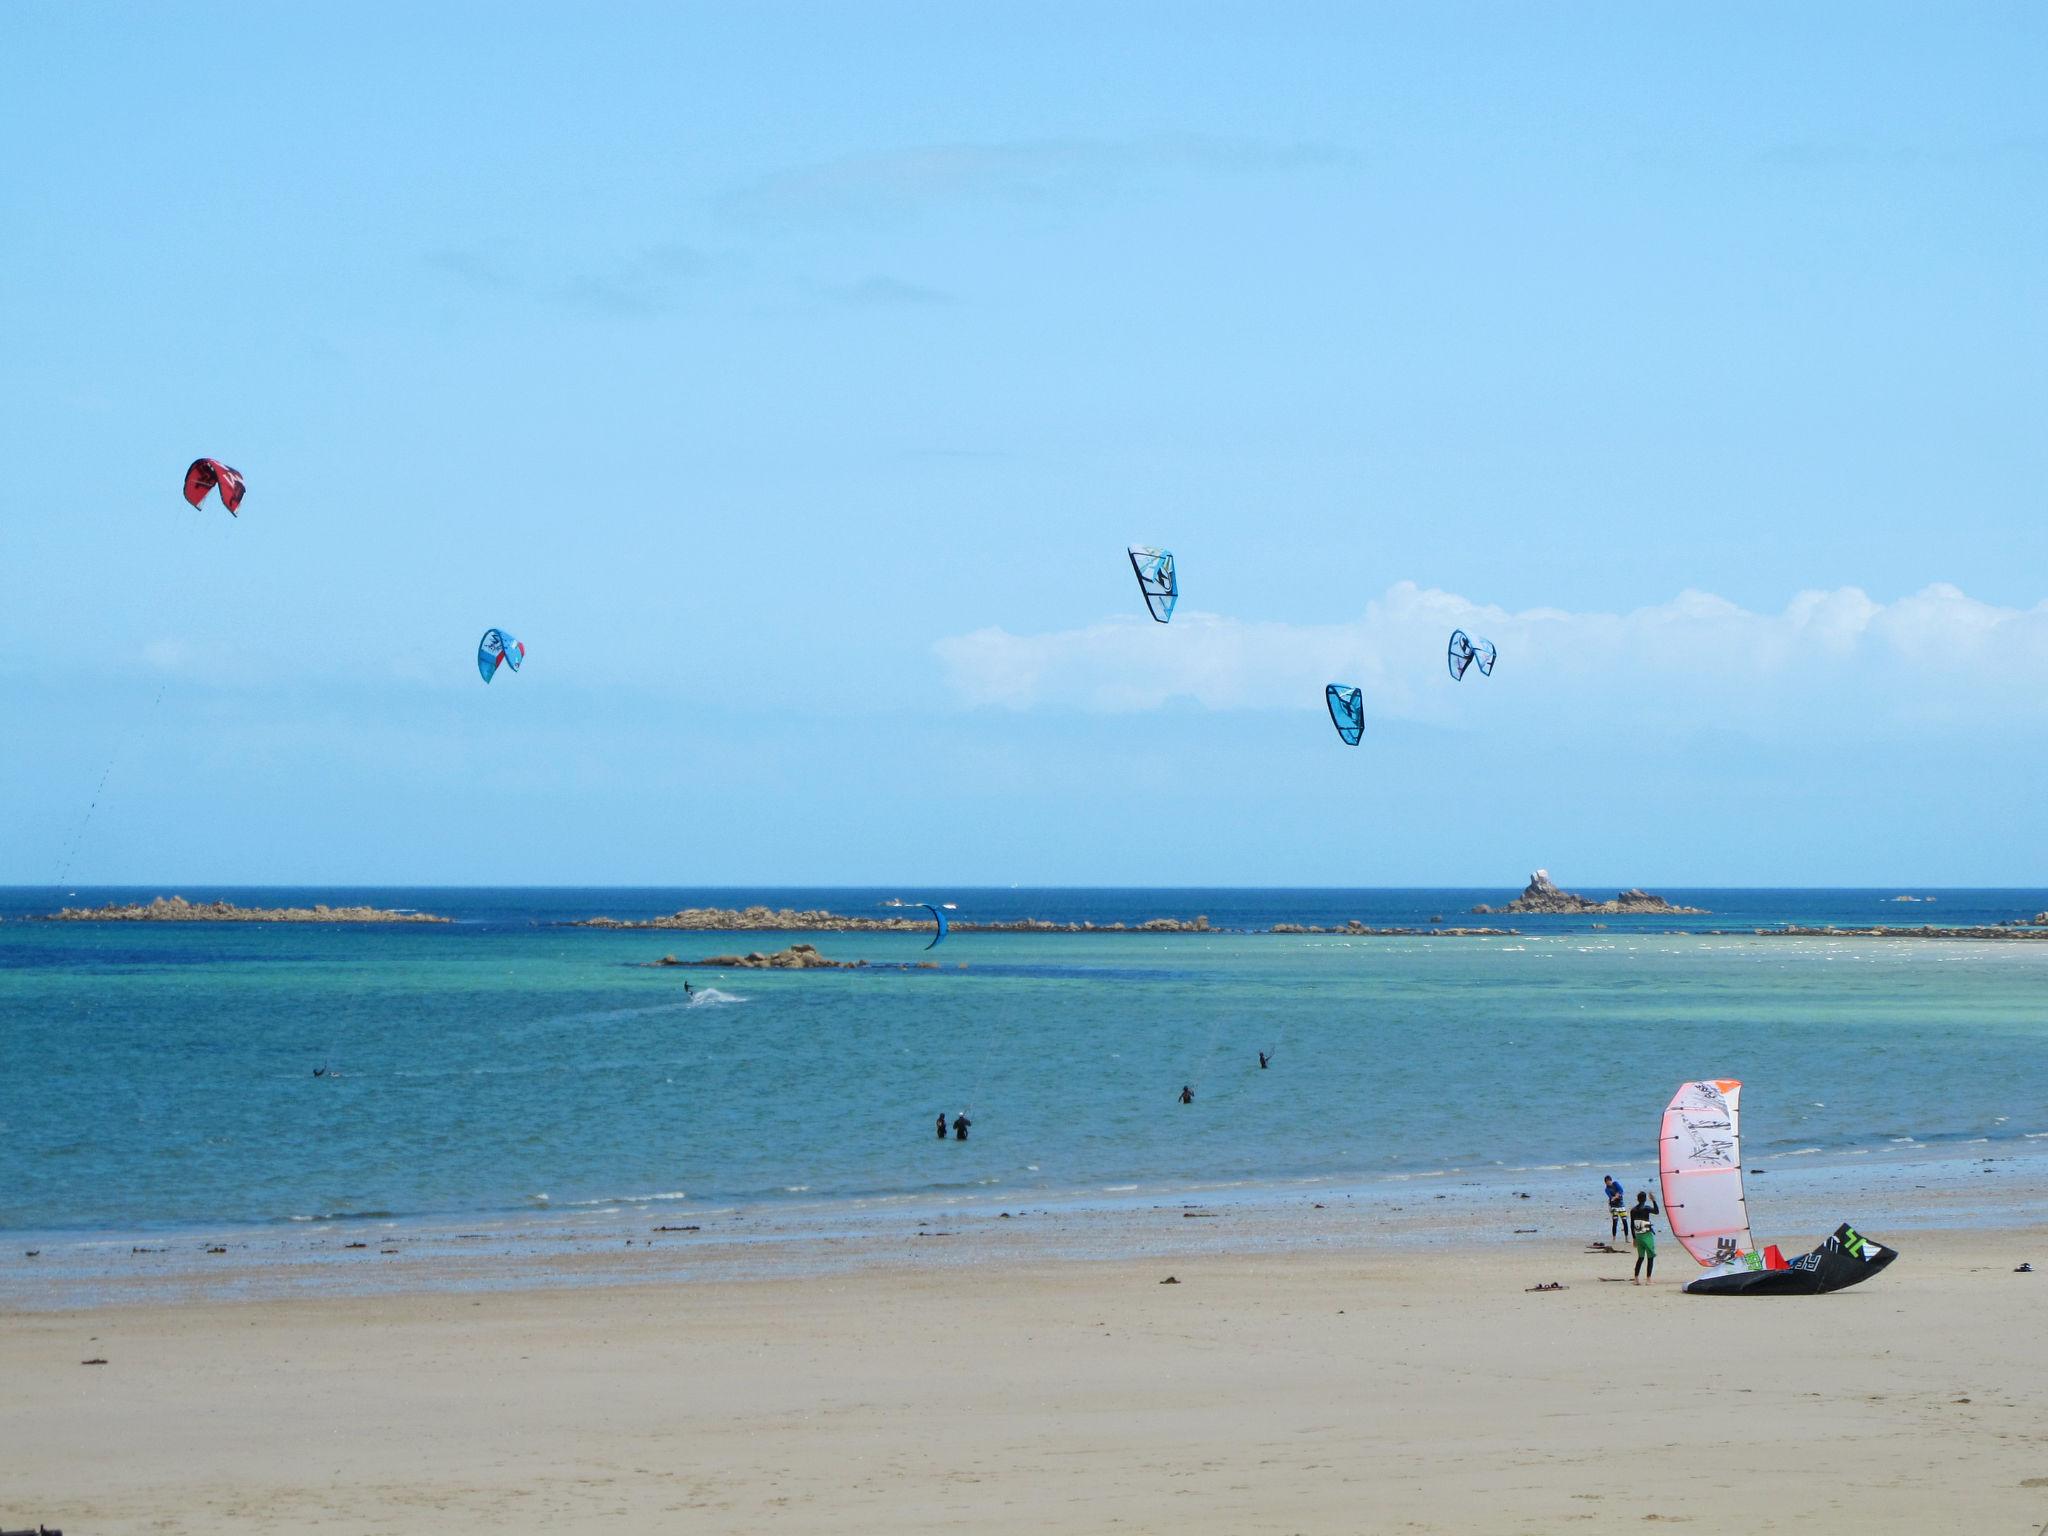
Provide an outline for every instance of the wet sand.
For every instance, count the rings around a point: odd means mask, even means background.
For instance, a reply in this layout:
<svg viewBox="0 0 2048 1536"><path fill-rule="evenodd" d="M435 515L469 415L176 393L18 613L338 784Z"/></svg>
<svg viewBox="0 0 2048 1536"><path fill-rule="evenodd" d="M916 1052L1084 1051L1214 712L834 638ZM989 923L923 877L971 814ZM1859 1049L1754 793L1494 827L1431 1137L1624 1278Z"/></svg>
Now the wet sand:
<svg viewBox="0 0 2048 1536"><path fill-rule="evenodd" d="M733 1280L179 1302L5 1314L0 1339L0 1527L46 1522L76 1532L473 1530L624 1516L624 1529L821 1532L920 1531L1444 1532L1642 1529L1646 1523L1860 1533L1958 1528L2030 1532L2048 1520L2048 1273L2013 1274L2022 1260L2048 1271L2048 1228L1900 1234L1901 1260L1876 1282L1833 1297L1735 1300L1681 1296L1683 1256L1667 1250L1664 1284L1630 1287L1627 1259L1586 1254L1578 1237L1509 1244L934 1265Z"/></svg>

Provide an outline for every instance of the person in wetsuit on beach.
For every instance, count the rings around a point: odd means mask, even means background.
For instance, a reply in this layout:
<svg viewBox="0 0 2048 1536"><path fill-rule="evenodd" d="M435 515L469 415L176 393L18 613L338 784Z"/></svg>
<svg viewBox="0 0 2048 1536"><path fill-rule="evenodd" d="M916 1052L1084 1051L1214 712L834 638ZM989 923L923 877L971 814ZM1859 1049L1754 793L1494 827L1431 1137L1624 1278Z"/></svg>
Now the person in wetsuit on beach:
<svg viewBox="0 0 2048 1536"><path fill-rule="evenodd" d="M952 1123L955 1140L961 1142L967 1140L971 1120L962 1112L955 1117Z"/></svg>
<svg viewBox="0 0 2048 1536"><path fill-rule="evenodd" d="M1610 1242L1622 1235L1627 1218L1624 1188L1610 1175L1605 1176L1604 1185L1610 1216Z"/></svg>
<svg viewBox="0 0 2048 1536"><path fill-rule="evenodd" d="M1636 1260L1632 1284L1652 1283L1656 1253L1655 1232L1652 1217L1661 1213L1661 1206L1644 1191L1639 1191L1630 1213L1630 1224L1635 1246Z"/></svg>

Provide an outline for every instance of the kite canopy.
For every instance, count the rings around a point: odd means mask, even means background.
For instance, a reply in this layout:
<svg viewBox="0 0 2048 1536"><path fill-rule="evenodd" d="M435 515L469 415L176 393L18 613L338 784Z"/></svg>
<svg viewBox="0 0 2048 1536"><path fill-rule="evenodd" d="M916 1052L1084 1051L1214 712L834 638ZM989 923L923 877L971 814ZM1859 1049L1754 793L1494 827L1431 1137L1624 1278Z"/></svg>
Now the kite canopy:
<svg viewBox="0 0 2048 1536"><path fill-rule="evenodd" d="M1663 1114L1659 1146L1662 1204L1674 1236L1701 1265L1736 1263L1754 1251L1743 1190L1737 1108L1741 1084L1736 1080L1703 1080L1680 1085Z"/></svg>
<svg viewBox="0 0 2048 1536"><path fill-rule="evenodd" d="M1776 1247L1769 1248L1761 1260L1753 1252L1737 1263L1721 1266L1684 1284L1687 1293L1714 1295L1822 1294L1846 1288L1878 1274L1898 1256L1896 1251L1865 1238L1845 1222L1816 1249L1787 1261L1778 1257Z"/></svg>
<svg viewBox="0 0 2048 1536"><path fill-rule="evenodd" d="M1341 739L1348 745L1356 747L1363 735L1363 711L1362 692L1358 687L1333 683L1326 686L1326 702L1333 723Z"/></svg>
<svg viewBox="0 0 2048 1536"><path fill-rule="evenodd" d="M1472 641L1461 629L1452 631L1447 651L1447 660L1450 673L1454 680L1461 681L1467 670L1476 662L1483 676L1490 676L1497 657L1496 649L1491 642L1483 639Z"/></svg>
<svg viewBox="0 0 2048 1536"><path fill-rule="evenodd" d="M518 671L525 654L523 644L501 630L494 628L486 631L479 643L477 665L484 682L490 683L500 666L509 665L514 672Z"/></svg>
<svg viewBox="0 0 2048 1536"><path fill-rule="evenodd" d="M927 950L933 949L947 937L949 929L944 910L940 907L929 903L921 903L924 909L932 913L936 923L936 932L930 943L926 946Z"/></svg>
<svg viewBox="0 0 2048 1536"><path fill-rule="evenodd" d="M184 498L194 507L200 506L208 491L218 489L220 503L233 515L237 515L245 492L245 483L240 473L216 460L202 457L189 466L185 479Z"/></svg>
<svg viewBox="0 0 2048 1536"><path fill-rule="evenodd" d="M1131 545L1128 553L1142 593L1152 616L1159 623L1169 623L1178 595L1177 576L1174 557L1170 551Z"/></svg>

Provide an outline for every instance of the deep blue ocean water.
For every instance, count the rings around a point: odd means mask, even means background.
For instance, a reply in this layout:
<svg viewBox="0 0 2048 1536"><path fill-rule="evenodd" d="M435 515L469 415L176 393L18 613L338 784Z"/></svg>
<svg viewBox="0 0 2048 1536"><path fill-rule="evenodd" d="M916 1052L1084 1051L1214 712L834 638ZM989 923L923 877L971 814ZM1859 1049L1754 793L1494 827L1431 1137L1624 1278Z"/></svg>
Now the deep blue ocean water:
<svg viewBox="0 0 2048 1536"><path fill-rule="evenodd" d="M0 891L0 1229L129 1231L386 1214L397 1219L568 1210L629 1200L679 1215L716 1204L877 1200L998 1188L1059 1196L1410 1172L1652 1162L1658 1111L1680 1078L1743 1077L1749 1161L1940 1146L2042 1148L2048 1129L2048 944L1672 936L1670 919L1521 920L1517 939L1361 939L1226 932L1203 935L954 935L931 970L722 974L645 968L656 956L781 947L784 936L609 932L551 926L567 919L754 902L864 913L886 897L958 900L961 917L1125 921L1204 914L1221 929L1264 929L1276 922L1418 925L1514 891L243 890L189 886L190 899L409 906L460 918L450 926L41 925L24 914L160 891ZM1991 923L2048 909L2048 891L1930 891L1934 904L1891 904L1895 891L1663 891L1715 914L1682 925L1739 930L1782 923ZM927 959L916 935L832 934L817 940L829 955L889 967ZM936 1143L934 1116L966 1110L975 1126L967 1144Z"/></svg>

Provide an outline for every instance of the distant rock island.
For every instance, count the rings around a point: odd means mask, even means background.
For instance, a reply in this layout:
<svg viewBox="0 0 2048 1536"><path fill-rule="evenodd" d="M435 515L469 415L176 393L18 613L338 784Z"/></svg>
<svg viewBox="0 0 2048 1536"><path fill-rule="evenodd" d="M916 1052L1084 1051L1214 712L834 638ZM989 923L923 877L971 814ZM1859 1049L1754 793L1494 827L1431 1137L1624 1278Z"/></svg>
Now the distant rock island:
<svg viewBox="0 0 2048 1536"><path fill-rule="evenodd" d="M1707 910L1675 905L1662 898L1637 889L1630 889L1607 901L1598 901L1560 889L1550 879L1546 871L1539 869L1533 873L1522 895L1504 906L1478 905L1471 910L1476 915L1645 915L1649 916L1710 915Z"/></svg>
<svg viewBox="0 0 2048 1536"><path fill-rule="evenodd" d="M335 908L320 903L313 907L257 908L238 906L224 901L192 903L180 896L154 898L149 904L107 904L101 907L65 908L42 919L48 921L85 922L234 922L257 923L444 923L450 920L436 915L359 906Z"/></svg>
<svg viewBox="0 0 2048 1536"><path fill-rule="evenodd" d="M569 926L633 930L772 932L896 932L930 934L934 925L929 917L840 915L824 909L774 909L758 904L741 909L689 908L651 919L621 920L603 916L573 922ZM1077 922L1059 923L1035 918L992 922L952 921L949 926L955 932L1079 933L1086 932L1182 932L1205 933L1211 931L1206 915L1191 919L1155 918L1138 924Z"/></svg>
<svg viewBox="0 0 2048 1536"><path fill-rule="evenodd" d="M852 969L868 968L866 960L836 961L826 958L811 944L799 943L772 954L753 952L743 955L727 955L701 959L685 960L667 954L653 964L659 967L694 967L732 969ZM925 968L938 969L936 962L923 962Z"/></svg>
<svg viewBox="0 0 2048 1536"><path fill-rule="evenodd" d="M1299 924L1282 922L1273 925L1269 932L1280 935L1325 934L1379 937L1496 937L1517 936L1517 930L1507 928L1463 926L1433 926L1441 920L1432 918L1430 927L1372 927L1354 919L1340 925Z"/></svg>

